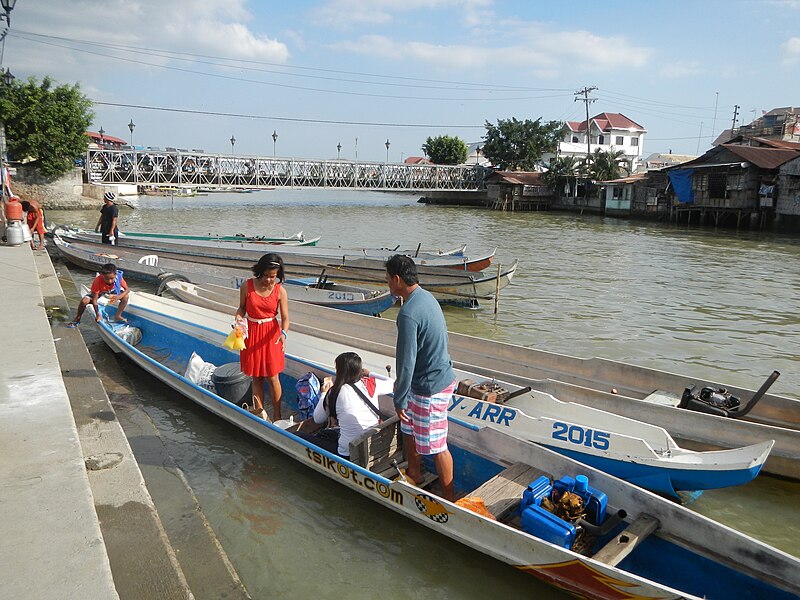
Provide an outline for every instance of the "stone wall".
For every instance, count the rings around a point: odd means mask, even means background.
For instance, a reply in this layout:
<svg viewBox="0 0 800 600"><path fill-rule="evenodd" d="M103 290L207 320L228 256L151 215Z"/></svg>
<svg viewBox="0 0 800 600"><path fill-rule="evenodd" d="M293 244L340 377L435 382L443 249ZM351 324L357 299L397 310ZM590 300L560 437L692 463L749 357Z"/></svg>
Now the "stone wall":
<svg viewBox="0 0 800 600"><path fill-rule="evenodd" d="M102 204L102 190L97 197L93 192L90 197L84 194L83 172L81 168L76 168L56 179L45 179L37 169L20 164L17 168L17 175L12 177L11 187L15 195L23 199L33 199L37 201L46 209L56 209L61 210L74 209L97 208ZM86 186L93 188L99 188L104 186Z"/></svg>

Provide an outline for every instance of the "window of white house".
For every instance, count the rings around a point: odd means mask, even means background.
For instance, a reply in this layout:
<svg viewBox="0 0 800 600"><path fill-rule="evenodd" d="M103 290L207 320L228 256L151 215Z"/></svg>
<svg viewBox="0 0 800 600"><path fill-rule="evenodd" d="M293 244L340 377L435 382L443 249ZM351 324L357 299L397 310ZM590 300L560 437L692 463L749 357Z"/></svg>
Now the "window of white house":
<svg viewBox="0 0 800 600"><path fill-rule="evenodd" d="M572 138L572 142L574 143L578 143L579 141L579 139L577 135L573 135Z"/></svg>
<svg viewBox="0 0 800 600"><path fill-rule="evenodd" d="M622 136L616 136L616 145L620 146L624 144L624 137Z"/></svg>
<svg viewBox="0 0 800 600"><path fill-rule="evenodd" d="M637 137L632 137L631 140L631 146L638 146L639 144L639 138Z"/></svg>
<svg viewBox="0 0 800 600"><path fill-rule="evenodd" d="M601 145L605 144L605 138L603 135L599 135L601 136L598 136L598 144Z"/></svg>

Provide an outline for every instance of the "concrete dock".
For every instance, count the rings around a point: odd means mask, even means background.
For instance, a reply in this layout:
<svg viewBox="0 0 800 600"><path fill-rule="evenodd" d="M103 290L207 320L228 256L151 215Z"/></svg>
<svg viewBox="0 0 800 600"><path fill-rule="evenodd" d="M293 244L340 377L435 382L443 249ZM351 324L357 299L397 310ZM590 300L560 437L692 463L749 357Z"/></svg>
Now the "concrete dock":
<svg viewBox="0 0 800 600"><path fill-rule="evenodd" d="M80 330L63 326L75 309L68 305L63 287L72 286L71 281L59 280L48 254L23 246L0 245L0 301L5 308L0 317L3 345L0 367L0 519L3 541L0 545L0 600L25 598L158 599L249 598L184 479L165 451L150 421L133 413L119 420L80 331L93 326L88 313ZM138 444L132 449L125 430Z"/></svg>

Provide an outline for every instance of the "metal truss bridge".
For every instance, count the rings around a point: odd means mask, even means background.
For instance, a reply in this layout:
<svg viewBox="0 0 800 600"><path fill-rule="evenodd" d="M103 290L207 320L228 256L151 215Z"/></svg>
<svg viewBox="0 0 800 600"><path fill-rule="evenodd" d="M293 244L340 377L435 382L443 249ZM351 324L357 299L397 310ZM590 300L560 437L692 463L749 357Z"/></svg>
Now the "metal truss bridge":
<svg viewBox="0 0 800 600"><path fill-rule="evenodd" d="M414 191L434 190L449 191L478 191L484 188L484 178L491 170L477 165L462 166L418 165L340 160L315 160L273 157L241 156L175 151L89 149L86 159L86 170L90 183L119 184L132 184L149 187L183 187L217 189L324 188Z"/></svg>

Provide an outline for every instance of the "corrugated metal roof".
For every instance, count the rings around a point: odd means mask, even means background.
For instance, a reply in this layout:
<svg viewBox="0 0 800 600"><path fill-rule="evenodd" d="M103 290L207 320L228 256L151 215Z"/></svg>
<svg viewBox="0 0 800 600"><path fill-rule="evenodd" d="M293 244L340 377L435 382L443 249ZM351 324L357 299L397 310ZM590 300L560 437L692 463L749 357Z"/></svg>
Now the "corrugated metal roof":
<svg viewBox="0 0 800 600"><path fill-rule="evenodd" d="M775 169L779 167L783 164L793 159L800 157L800 151L792 149L756 147L731 144L723 144L723 147L740 157L744 160L761 168L768 169Z"/></svg>
<svg viewBox="0 0 800 600"><path fill-rule="evenodd" d="M752 140L764 145L775 148L791 149L800 150L800 142L795 142L776 139L765 138L759 137L753 137Z"/></svg>
<svg viewBox="0 0 800 600"><path fill-rule="evenodd" d="M541 173L533 172L519 172L497 171L488 178L491 179L496 179L500 182L516 185L546 185L541 178Z"/></svg>

